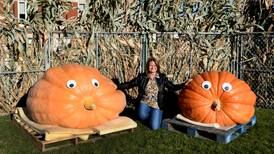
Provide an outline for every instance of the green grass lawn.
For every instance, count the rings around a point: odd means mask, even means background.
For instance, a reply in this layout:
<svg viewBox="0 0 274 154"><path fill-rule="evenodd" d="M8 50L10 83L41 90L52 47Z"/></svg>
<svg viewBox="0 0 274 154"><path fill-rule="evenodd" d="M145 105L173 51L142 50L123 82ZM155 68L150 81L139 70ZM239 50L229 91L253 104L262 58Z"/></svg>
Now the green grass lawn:
<svg viewBox="0 0 274 154"><path fill-rule="evenodd" d="M179 133L168 131L164 129L153 131L148 128L144 125L137 121L138 126L133 133L122 134L110 137L104 138L93 143L87 143L75 145L44 153L87 153L145 153L153 154L154 153L238 153L274 153L274 110L268 109L256 109L257 122L256 125L251 128L245 133L228 144L223 144L215 142L211 140L190 137L183 133ZM39 153L39 152L31 138L10 121L9 116L2 116L0 119L0 154L19 153Z"/></svg>

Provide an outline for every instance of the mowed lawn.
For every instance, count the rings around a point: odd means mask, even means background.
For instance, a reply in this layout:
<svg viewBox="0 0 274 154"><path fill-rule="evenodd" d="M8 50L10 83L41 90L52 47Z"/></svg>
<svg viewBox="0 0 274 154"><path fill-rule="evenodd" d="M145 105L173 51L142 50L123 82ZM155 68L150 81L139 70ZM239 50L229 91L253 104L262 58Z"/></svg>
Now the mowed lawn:
<svg viewBox="0 0 274 154"><path fill-rule="evenodd" d="M104 138L93 143L87 143L65 147L60 149L43 153L62 153L66 154L73 153L132 153L147 153L151 154L158 153L232 153L274 153L274 110L268 109L261 109L257 108L256 111L257 121L256 125L251 128L235 140L227 144L218 143L211 140L190 137L183 133L172 132L164 129L160 129L155 131L151 130L141 123L137 121L138 125L134 132ZM19 153L19 154L26 153L41 153L36 147L33 140L15 125L10 120L10 116L2 116L0 119L0 154Z"/></svg>

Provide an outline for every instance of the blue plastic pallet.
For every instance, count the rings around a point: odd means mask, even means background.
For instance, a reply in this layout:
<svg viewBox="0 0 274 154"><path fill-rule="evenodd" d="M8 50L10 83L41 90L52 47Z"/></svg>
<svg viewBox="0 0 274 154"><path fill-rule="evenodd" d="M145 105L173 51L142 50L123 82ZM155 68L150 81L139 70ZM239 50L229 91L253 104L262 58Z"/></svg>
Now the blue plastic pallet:
<svg viewBox="0 0 274 154"><path fill-rule="evenodd" d="M227 130L223 130L215 128L205 127L195 125L179 120L175 118L171 119L164 119L162 123L162 128L164 128L171 131L179 132L183 132L190 136L208 139L222 143L226 144L237 138L241 135L245 133L248 129L256 124L256 116L253 116L250 120L250 121L245 124L237 125Z"/></svg>

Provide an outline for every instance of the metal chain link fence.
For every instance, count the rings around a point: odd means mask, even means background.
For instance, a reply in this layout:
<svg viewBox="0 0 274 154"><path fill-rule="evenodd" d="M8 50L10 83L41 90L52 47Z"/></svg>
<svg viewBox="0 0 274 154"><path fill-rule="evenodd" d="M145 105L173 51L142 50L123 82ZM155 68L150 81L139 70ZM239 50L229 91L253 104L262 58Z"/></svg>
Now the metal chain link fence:
<svg viewBox="0 0 274 154"><path fill-rule="evenodd" d="M71 33L55 32L50 34L47 42L38 51L29 44L24 55L15 56L2 42L0 50L1 56L0 79L0 109L4 112L9 112L13 110L15 106L26 93L31 86L38 80L46 69L66 63L77 63L98 68L102 73L110 78L117 79L122 82L130 80L138 74L138 72L144 71L145 63L149 56L154 56L160 61L161 71L167 74L170 79L176 83L180 83L185 81L194 75L210 70L227 70L233 73L238 77L246 81L257 94L257 106L265 108L274 108L273 98L274 88L274 78L273 74L274 68L274 41L273 34L269 33L235 33L230 35L226 35L218 33L200 33L196 34L176 33L141 33L137 32L127 33ZM136 89L132 89L129 93L136 94Z"/></svg>
<svg viewBox="0 0 274 154"><path fill-rule="evenodd" d="M237 67L238 77L243 80L247 82L255 92L257 96L257 106L265 108L270 108L274 109L274 33L239 33L236 37L238 44L237 49L236 47L237 53Z"/></svg>

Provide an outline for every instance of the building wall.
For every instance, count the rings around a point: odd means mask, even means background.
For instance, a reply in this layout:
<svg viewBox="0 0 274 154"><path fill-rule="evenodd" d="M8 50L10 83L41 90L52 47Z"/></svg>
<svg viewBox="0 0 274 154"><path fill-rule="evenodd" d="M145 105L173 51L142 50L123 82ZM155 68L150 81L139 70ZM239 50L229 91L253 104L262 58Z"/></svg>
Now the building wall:
<svg viewBox="0 0 274 154"><path fill-rule="evenodd" d="M4 10L3 11L4 1L2 1L4 0L0 1L0 15L2 15Z"/></svg>
<svg viewBox="0 0 274 154"><path fill-rule="evenodd" d="M17 17L17 5L17 1L15 0L12 4L10 9L16 16ZM4 6L5 2L6 1L2 0L0 2L0 16L3 16L4 14ZM14 11L15 11L16 11L15 13Z"/></svg>
<svg viewBox="0 0 274 154"><path fill-rule="evenodd" d="M72 2L71 6L72 4L72 6L71 10L69 12L65 13L65 18L68 19L74 19L72 18L77 17L78 13L78 8L77 10L78 6L78 2Z"/></svg>
<svg viewBox="0 0 274 154"><path fill-rule="evenodd" d="M14 0L13 7L13 12L16 18L17 17L18 19L18 1L16 0Z"/></svg>
<svg viewBox="0 0 274 154"><path fill-rule="evenodd" d="M72 18L77 16L78 14L78 2L82 2L83 3L87 1L85 0L71 0L72 4L72 9L64 15L66 19L72 19ZM11 11L13 12L14 16L18 18L18 0L14 0L11 7ZM4 13L4 0L0 0L0 15L3 15Z"/></svg>
<svg viewBox="0 0 274 154"><path fill-rule="evenodd" d="M72 18L77 17L78 13L78 4L83 3L81 4L86 4L86 0L70 0L72 3L72 8L69 12L65 14L65 18L68 19L74 19Z"/></svg>

